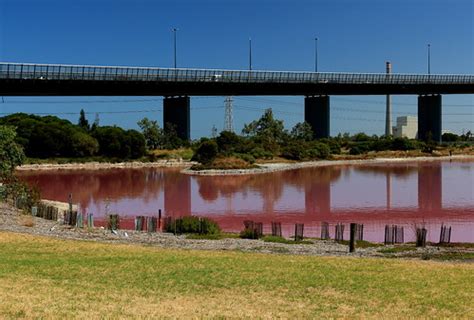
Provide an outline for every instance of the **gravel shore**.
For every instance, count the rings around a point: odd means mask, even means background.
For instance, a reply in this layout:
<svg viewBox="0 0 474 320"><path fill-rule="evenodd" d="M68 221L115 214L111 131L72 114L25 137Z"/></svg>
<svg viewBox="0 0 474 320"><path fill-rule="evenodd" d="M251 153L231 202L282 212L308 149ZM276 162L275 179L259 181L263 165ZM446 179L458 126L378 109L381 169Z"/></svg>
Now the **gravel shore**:
<svg viewBox="0 0 474 320"><path fill-rule="evenodd" d="M108 243L134 244L168 248L194 250L213 250L224 251L229 250L250 252L302 255L325 256L381 257L387 256L379 250L390 248L394 246L381 246L365 248L357 248L356 253L349 253L347 245L339 244L332 240L310 240L311 244L289 244L265 242L261 240L251 240L235 238L227 238L219 240L201 240L187 239L185 235L178 236L167 233L150 233L127 230L120 230L115 233L101 228L88 229L76 228L63 225L59 222L47 220L22 214L17 210L4 203L0 203L0 232L10 232L21 233L65 239L103 242ZM459 248L442 248L429 246L425 248L418 248L408 253L400 253L405 257L419 257L423 254L438 254L455 250L459 251ZM473 249L462 249L463 252L473 252ZM396 252L392 257L400 256Z"/></svg>
<svg viewBox="0 0 474 320"><path fill-rule="evenodd" d="M122 162L118 163L96 162L77 163L57 164L30 164L19 166L15 169L21 171L46 170L97 170L102 169L125 168L151 168L174 167L189 167L196 163L179 159L170 159L168 160L160 160L153 162Z"/></svg>
<svg viewBox="0 0 474 320"><path fill-rule="evenodd" d="M318 167L344 165L361 165L387 163L421 162L432 161L464 160L469 160L474 161L474 155L454 155L452 156L424 157L392 158L359 159L355 160L334 160L312 161L292 163L277 163L259 164L260 168L250 169L219 170L215 169L195 171L188 168L182 170L181 173L193 175L204 175L208 176L223 175L237 175L258 174L289 170L312 167Z"/></svg>
<svg viewBox="0 0 474 320"><path fill-rule="evenodd" d="M189 169L196 162L186 161L179 159L160 160L153 162L133 162L111 163L94 162L82 163L54 164L35 164L23 165L16 168L19 171L56 170L95 170L121 168L163 168L168 167L183 168L181 173L193 175L239 175L258 174L289 170L312 167L316 167L346 165L359 165L389 163L416 162L433 161L462 160L467 160L474 161L474 155L454 155L452 156L422 157L392 158L358 159L350 160L333 160L311 161L291 163L274 163L258 164L259 168L249 169L232 169L220 170L214 169L197 171Z"/></svg>

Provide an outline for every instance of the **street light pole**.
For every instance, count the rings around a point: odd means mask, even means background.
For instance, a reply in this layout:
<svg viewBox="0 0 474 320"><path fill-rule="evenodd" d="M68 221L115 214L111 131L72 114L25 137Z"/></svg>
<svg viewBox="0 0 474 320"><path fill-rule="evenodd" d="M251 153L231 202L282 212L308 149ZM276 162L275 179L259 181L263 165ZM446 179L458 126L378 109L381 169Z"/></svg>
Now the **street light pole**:
<svg viewBox="0 0 474 320"><path fill-rule="evenodd" d="M430 55L431 57L430 50L431 52L430 48L431 48L430 44L428 44L428 57L427 55L428 61L428 75L432 74L431 73L431 59Z"/></svg>
<svg viewBox="0 0 474 320"><path fill-rule="evenodd" d="M315 41L315 72L318 72L318 39L316 36Z"/></svg>
<svg viewBox="0 0 474 320"><path fill-rule="evenodd" d="M249 69L251 72L252 68L252 44L250 36L249 38Z"/></svg>
<svg viewBox="0 0 474 320"><path fill-rule="evenodd" d="M172 29L174 36L174 67L176 70L177 66L177 31L180 29L174 28Z"/></svg>

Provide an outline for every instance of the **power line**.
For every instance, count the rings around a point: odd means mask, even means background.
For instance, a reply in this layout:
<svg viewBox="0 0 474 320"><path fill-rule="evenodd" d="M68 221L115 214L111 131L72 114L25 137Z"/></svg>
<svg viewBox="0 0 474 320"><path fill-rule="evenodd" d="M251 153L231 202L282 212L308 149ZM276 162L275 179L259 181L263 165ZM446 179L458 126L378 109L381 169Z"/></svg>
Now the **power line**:
<svg viewBox="0 0 474 320"><path fill-rule="evenodd" d="M67 100L69 101L63 100L64 101L58 100L49 100L45 101L37 100L15 100L13 101L5 100L1 103L10 104L73 104L80 103L78 104L97 103L125 103L148 102L153 102L162 101L162 98L155 98L153 99L137 99L131 100L127 99L113 100Z"/></svg>
<svg viewBox="0 0 474 320"><path fill-rule="evenodd" d="M386 120L382 119L358 118L354 118L337 116L331 116L331 119L345 120L354 121L366 121L373 122L371 121L379 122L383 122ZM261 112L265 110L262 108L246 106L238 105L233 106L237 109L242 110L246 110L260 112ZM272 109L275 113L284 114L294 116L299 116L299 117L303 116L303 113L299 112L289 112L276 110ZM474 121L443 121L443 123L474 123Z"/></svg>
<svg viewBox="0 0 474 320"><path fill-rule="evenodd" d="M254 102L258 102L273 103L283 105L288 105L303 106L302 104L297 102L291 101L273 99L261 98L236 97L236 99ZM337 97L338 100L349 102L365 103L372 104L385 104L385 102L383 101L359 100L361 99L350 99ZM443 104L444 107L467 107L474 108L474 105L470 104ZM391 105L397 105L416 106L416 104L410 103L395 102Z"/></svg>

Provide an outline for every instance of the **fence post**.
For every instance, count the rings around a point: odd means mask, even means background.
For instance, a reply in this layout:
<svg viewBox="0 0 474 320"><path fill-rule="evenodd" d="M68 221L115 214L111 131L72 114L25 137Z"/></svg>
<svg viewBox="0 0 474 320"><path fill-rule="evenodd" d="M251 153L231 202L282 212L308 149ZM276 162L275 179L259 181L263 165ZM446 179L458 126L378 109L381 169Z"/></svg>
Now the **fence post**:
<svg viewBox="0 0 474 320"><path fill-rule="evenodd" d="M87 218L87 222L88 228L94 228L94 221L93 214L91 213L89 213Z"/></svg>
<svg viewBox="0 0 474 320"><path fill-rule="evenodd" d="M357 224L353 223L351 223L350 226L350 234L349 251L351 252L355 252L355 241L357 226Z"/></svg>
<svg viewBox="0 0 474 320"><path fill-rule="evenodd" d="M158 229L161 230L161 222L162 214L161 209L159 209L158 216Z"/></svg>

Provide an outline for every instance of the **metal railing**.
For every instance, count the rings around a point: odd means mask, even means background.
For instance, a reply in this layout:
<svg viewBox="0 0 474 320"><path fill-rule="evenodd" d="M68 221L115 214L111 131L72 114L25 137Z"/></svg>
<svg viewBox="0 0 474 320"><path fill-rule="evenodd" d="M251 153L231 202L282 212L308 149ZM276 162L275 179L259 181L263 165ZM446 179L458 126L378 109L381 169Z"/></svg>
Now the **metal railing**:
<svg viewBox="0 0 474 320"><path fill-rule="evenodd" d="M130 67L91 66L71 65L44 64L0 63L0 79L49 80L111 81L137 81L160 82L213 82L236 83L304 83L324 84L328 83L341 84L425 84L474 84L474 75L438 75L416 74L338 73L266 71L221 70L213 69L184 69L162 68Z"/></svg>

